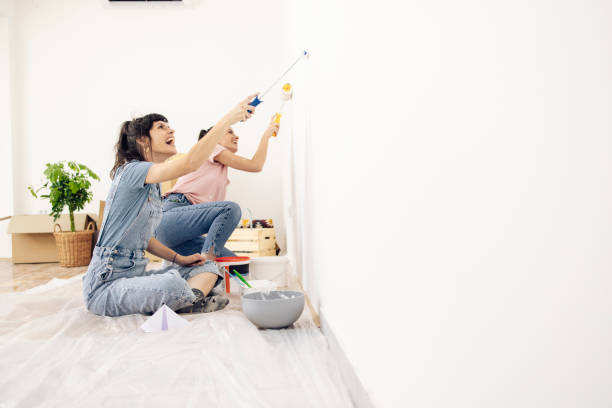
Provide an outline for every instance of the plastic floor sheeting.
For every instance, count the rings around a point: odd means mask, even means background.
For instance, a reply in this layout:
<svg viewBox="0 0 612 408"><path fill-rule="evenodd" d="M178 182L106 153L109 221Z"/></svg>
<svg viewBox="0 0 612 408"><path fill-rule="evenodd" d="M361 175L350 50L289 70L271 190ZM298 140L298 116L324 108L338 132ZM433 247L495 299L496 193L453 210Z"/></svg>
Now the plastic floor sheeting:
<svg viewBox="0 0 612 408"><path fill-rule="evenodd" d="M241 312L239 295L232 295L230 306L223 311L205 314L183 315L191 323L181 330L146 334L139 328L147 317L140 315L117 317L102 317L91 314L85 309L81 294L81 275L67 280L56 280L25 292L0 295L0 408L44 406L53 407L153 407L164 406L187 407L353 407L337 365L325 338L307 315L307 308L293 328L281 330L258 330Z"/></svg>

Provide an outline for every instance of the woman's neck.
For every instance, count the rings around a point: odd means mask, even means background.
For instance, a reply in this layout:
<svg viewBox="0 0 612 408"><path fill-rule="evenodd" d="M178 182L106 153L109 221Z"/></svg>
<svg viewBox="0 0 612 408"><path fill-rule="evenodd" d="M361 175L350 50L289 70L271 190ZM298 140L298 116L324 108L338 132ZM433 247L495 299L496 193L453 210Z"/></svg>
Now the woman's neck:
<svg viewBox="0 0 612 408"><path fill-rule="evenodd" d="M145 157L146 160L149 161L156 163L161 163L165 162L168 158L172 157L174 154L161 153L157 153L153 152L153 153Z"/></svg>

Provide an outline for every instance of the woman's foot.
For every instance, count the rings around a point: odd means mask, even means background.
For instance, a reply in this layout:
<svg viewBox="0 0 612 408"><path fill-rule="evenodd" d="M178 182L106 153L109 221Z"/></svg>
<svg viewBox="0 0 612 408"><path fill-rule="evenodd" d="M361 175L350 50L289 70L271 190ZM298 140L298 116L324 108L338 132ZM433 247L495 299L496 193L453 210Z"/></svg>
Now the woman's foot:
<svg viewBox="0 0 612 408"><path fill-rule="evenodd" d="M225 308L229 302L229 299L227 297L219 295L212 295L206 296L198 289L192 287L192 290L196 296L196 300L190 305L186 307L176 310L176 313L205 313L217 311L221 310Z"/></svg>
<svg viewBox="0 0 612 408"><path fill-rule="evenodd" d="M205 298L201 305L202 305L200 312L205 313L217 311L224 309L229 303L229 299L227 297L219 295L212 295ZM196 312L196 310L193 311Z"/></svg>

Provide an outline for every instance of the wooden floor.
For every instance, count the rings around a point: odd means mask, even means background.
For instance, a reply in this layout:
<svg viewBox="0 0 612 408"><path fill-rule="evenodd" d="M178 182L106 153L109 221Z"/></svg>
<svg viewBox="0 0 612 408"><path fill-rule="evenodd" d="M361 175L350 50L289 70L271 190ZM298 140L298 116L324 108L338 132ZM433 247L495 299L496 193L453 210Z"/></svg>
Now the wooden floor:
<svg viewBox="0 0 612 408"><path fill-rule="evenodd" d="M87 266L81 267L63 268L57 263L23 264L13 264L9 261L4 260L0 262L0 293L15 292L20 292L46 283L54 278L66 279L76 275L84 273L87 269Z"/></svg>

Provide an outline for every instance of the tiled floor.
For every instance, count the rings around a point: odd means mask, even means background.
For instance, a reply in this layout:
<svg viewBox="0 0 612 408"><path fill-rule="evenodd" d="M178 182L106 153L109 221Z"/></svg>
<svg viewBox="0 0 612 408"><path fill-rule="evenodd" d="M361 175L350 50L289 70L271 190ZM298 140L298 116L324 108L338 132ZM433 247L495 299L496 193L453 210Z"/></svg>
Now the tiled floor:
<svg viewBox="0 0 612 408"><path fill-rule="evenodd" d="M3 259L0 263L0 293L15 292L21 292L37 286L45 284L54 278L62 279L66 279L86 272L88 266L66 268L57 263L21 264L13 264L9 261ZM154 268L160 266L162 262L150 262L147 268Z"/></svg>
<svg viewBox="0 0 612 408"><path fill-rule="evenodd" d="M20 292L46 283L54 278L65 279L86 272L87 266L83 267L63 268L57 263L25 264L13 264L9 261L0 261L0 293L13 292Z"/></svg>

